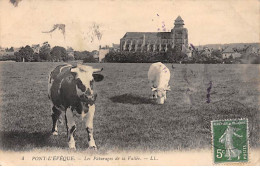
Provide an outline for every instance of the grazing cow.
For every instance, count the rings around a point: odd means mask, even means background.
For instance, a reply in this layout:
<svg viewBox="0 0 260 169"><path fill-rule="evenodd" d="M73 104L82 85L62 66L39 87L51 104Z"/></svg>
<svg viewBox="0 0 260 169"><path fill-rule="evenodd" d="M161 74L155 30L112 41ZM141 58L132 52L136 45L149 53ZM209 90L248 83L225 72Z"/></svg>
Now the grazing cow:
<svg viewBox="0 0 260 169"><path fill-rule="evenodd" d="M150 67L148 73L148 79L151 86L152 92L152 98L157 100L157 103L160 104L164 104L164 103L166 99L166 91L168 91L170 90L170 86L168 85L170 78L170 72L168 68L163 64L160 62L156 62L158 63L153 63Z"/></svg>
<svg viewBox="0 0 260 169"><path fill-rule="evenodd" d="M101 81L104 77L100 74L97 73L103 70L101 69L95 69L89 66L79 64L75 67L67 64L58 66L53 70L49 76L48 87L48 95L52 103L52 118L53 122L52 133L54 135L58 135L57 122L62 112L66 113L65 114L65 119L67 128L68 142L69 147L75 149L74 133L76 128L74 117L77 113L81 115L85 125L87 131L89 148L97 149L93 135L93 121L95 109L95 101L97 96L94 92L93 87L94 81Z"/></svg>

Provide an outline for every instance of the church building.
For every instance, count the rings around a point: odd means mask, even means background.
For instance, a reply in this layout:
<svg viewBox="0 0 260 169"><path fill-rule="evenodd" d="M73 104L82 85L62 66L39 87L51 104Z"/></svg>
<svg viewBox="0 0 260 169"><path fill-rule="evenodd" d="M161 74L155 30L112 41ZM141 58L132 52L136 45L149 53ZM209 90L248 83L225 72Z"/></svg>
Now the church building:
<svg viewBox="0 0 260 169"><path fill-rule="evenodd" d="M165 52L170 49L168 48L180 47L181 51L184 47L188 49L188 30L183 26L184 22L183 20L179 15L174 22L174 28L170 30L172 31L170 32L127 32L120 40L120 51L137 52L158 52L163 51L161 52Z"/></svg>

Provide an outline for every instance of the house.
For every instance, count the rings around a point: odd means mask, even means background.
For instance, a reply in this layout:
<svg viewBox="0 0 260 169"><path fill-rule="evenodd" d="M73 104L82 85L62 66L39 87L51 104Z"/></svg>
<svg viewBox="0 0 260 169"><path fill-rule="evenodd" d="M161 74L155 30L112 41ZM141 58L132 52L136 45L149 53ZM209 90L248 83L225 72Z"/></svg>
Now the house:
<svg viewBox="0 0 260 169"><path fill-rule="evenodd" d="M237 52L234 52L232 55L233 58L237 58L241 57L242 54Z"/></svg>
<svg viewBox="0 0 260 169"><path fill-rule="evenodd" d="M190 46L188 48L183 45L182 50L182 52L186 54L188 57L192 57L193 48Z"/></svg>
<svg viewBox="0 0 260 169"><path fill-rule="evenodd" d="M251 45L246 48L246 53L250 54L249 53L257 54L258 53L258 49L260 49Z"/></svg>
<svg viewBox="0 0 260 169"><path fill-rule="evenodd" d="M74 57L74 49L71 47L67 47L67 50L66 51L69 59L70 58L72 60L76 59Z"/></svg>
<svg viewBox="0 0 260 169"><path fill-rule="evenodd" d="M20 47L18 48L14 48L14 52L20 52L18 51L22 48Z"/></svg>
<svg viewBox="0 0 260 169"><path fill-rule="evenodd" d="M40 49L40 44L34 44L30 47L33 49L34 53L39 53Z"/></svg>
<svg viewBox="0 0 260 169"><path fill-rule="evenodd" d="M1 47L0 48L0 52L5 52L5 49Z"/></svg>
<svg viewBox="0 0 260 169"><path fill-rule="evenodd" d="M111 49L110 47L110 51L117 52L121 51L120 50L120 44L114 44L113 42Z"/></svg>
<svg viewBox="0 0 260 169"><path fill-rule="evenodd" d="M222 53L222 57L223 59L228 58L234 53L235 53L232 47L227 47Z"/></svg>
<svg viewBox="0 0 260 169"><path fill-rule="evenodd" d="M92 53L95 60L99 61L99 51L97 50L93 50Z"/></svg>
<svg viewBox="0 0 260 169"><path fill-rule="evenodd" d="M203 48L201 51L200 50L201 54L207 55L205 56L210 57L213 49L211 49L207 47L203 47Z"/></svg>
<svg viewBox="0 0 260 169"><path fill-rule="evenodd" d="M223 59L231 57L233 58L237 58L241 57L242 54L236 51L233 51L235 50L231 47L229 47L225 49L222 53L222 57Z"/></svg>
<svg viewBox="0 0 260 169"><path fill-rule="evenodd" d="M110 52L110 50L109 46L102 47L100 46L98 54L99 55L98 59L99 57L99 62L100 62L104 59L106 54Z"/></svg>

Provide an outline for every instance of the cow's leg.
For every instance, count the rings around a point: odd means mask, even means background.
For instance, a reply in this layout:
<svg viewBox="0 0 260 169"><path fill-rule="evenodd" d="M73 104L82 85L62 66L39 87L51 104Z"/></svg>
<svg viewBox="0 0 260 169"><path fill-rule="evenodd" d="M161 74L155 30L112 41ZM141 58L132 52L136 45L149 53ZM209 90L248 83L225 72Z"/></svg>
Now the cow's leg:
<svg viewBox="0 0 260 169"><path fill-rule="evenodd" d="M69 148L74 149L76 149L75 145L74 134L76 130L76 126L75 121L73 116L73 112L72 112L71 108L69 108L66 110L66 114L65 116L67 128L68 142Z"/></svg>
<svg viewBox="0 0 260 169"><path fill-rule="evenodd" d="M151 87L151 89L155 88L154 87L154 81L150 81L149 79L149 84ZM152 95L150 98L150 99L154 99L155 97L155 91L152 90Z"/></svg>
<svg viewBox="0 0 260 169"><path fill-rule="evenodd" d="M97 148L95 142L93 134L93 122L95 110L95 104L91 105L89 105L88 113L86 114L85 123L88 136L88 140L89 148L94 149L96 149Z"/></svg>
<svg viewBox="0 0 260 169"><path fill-rule="evenodd" d="M155 90L153 91L152 89L152 96L149 98L154 99L158 98L157 97L157 91ZM153 88L152 86L151 88Z"/></svg>
<svg viewBox="0 0 260 169"><path fill-rule="evenodd" d="M154 99L155 97L155 93L156 92L152 91L152 96L151 94L150 99Z"/></svg>
<svg viewBox="0 0 260 169"><path fill-rule="evenodd" d="M157 91L153 91L153 98L156 99L157 99Z"/></svg>
<svg viewBox="0 0 260 169"><path fill-rule="evenodd" d="M57 121L59 118L62 112L54 106L52 108L52 118L53 124L52 131L52 135L58 135L58 132Z"/></svg>

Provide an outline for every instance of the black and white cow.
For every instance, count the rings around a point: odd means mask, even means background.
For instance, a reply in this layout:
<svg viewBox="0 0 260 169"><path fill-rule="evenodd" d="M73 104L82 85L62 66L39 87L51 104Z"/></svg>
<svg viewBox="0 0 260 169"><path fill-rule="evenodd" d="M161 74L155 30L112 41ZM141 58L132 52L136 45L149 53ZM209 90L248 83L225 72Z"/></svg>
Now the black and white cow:
<svg viewBox="0 0 260 169"><path fill-rule="evenodd" d="M88 140L89 148L97 149L93 135L93 121L95 110L95 101L97 96L94 92L93 85L95 81L101 81L104 77L98 73L102 71L102 69L95 69L90 66L79 64L74 67L68 64L58 66L51 72L49 76L48 87L48 95L52 103L52 118L53 122L52 135L58 135L57 121L62 113L63 111L65 114L65 119L67 128L68 140L68 144L70 148L75 149L74 133L76 129L76 126L74 118L77 113L82 115L82 119L85 123L86 128L88 136Z"/></svg>

